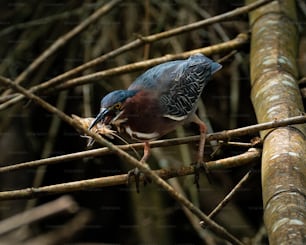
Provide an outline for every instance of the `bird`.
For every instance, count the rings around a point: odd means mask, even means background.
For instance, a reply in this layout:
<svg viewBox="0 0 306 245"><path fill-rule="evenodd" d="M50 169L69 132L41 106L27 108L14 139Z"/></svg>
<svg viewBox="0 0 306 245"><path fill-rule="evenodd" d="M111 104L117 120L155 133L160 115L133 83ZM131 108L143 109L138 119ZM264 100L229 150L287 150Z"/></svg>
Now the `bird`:
<svg viewBox="0 0 306 245"><path fill-rule="evenodd" d="M102 97L100 111L88 128L90 130L98 123L102 123L106 125L114 126L119 133L125 133L131 138L137 141L144 142L144 152L140 161L145 164L150 155L150 146L149 142L157 139L176 129L177 127L191 122L195 123L199 126L200 136L200 140L195 169L195 182L198 186L200 168L204 166L206 174L208 171L203 160L205 141L207 130L205 123L196 115L197 103L207 83L211 78L213 74L222 68L222 65L200 53L197 53L184 60L176 60L163 63L155 66L149 69L141 75L125 90L115 90ZM129 172L128 176L134 175L136 184L137 192L139 192L139 176L140 171L137 168Z"/></svg>

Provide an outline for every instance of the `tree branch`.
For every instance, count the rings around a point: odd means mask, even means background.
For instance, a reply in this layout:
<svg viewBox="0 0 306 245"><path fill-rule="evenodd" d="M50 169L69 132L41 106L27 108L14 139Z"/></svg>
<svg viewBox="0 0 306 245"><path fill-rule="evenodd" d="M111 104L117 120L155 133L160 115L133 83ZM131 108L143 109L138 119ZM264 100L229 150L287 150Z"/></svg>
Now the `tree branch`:
<svg viewBox="0 0 306 245"><path fill-rule="evenodd" d="M146 43L153 42L176 35L199 28L216 23L222 21L228 20L249 12L255 9L272 1L273 0L259 0L253 3L233 10L210 18L197 22L179 27L175 28L171 30L148 36L139 38L110 52L99 57L84 64L53 78L50 80L42 83L37 86L43 86L45 89L51 86L54 86L58 84L62 81L71 77L87 69L98 65L102 63L106 60L117 56L125 52L141 46ZM6 102L0 105L0 110L5 109L19 101L25 97L22 95L18 95L15 97L11 98ZM43 88L35 86L30 89L32 93L38 91Z"/></svg>
<svg viewBox="0 0 306 245"><path fill-rule="evenodd" d="M31 209L21 213L15 215L0 222L0 236L1 236L7 233L23 226L53 215L64 212L75 212L79 209L77 203L68 196L64 196L56 200L40 206Z"/></svg>
<svg viewBox="0 0 306 245"><path fill-rule="evenodd" d="M196 49L178 54L168 54L164 56L143 61L137 62L119 67L113 68L83 76L68 80L54 88L51 89L51 91L61 89L68 89L68 88L85 84L110 76L117 75L129 72L133 72L142 69L146 69L151 67L168 61L180 59L185 59L194 54L198 53L202 53L208 56L213 54L227 52L236 49L247 42L249 38L248 34L241 33L235 38L229 41L214 45L202 48ZM50 85L46 84L39 85L40 86L50 87Z"/></svg>
<svg viewBox="0 0 306 245"><path fill-rule="evenodd" d="M128 174L119 175L97 178L92 179L59 184L36 188L29 188L18 190L10 191L6 191L0 192L0 200L22 199L27 198L36 198L45 195L68 193L69 192L84 190L92 188L97 188L127 184ZM242 154L235 156L219 160L206 162L206 165L209 170L211 170L230 168L246 165L253 163L259 160L261 155L261 150L255 148L251 148L246 152ZM161 178L166 180L166 179L185 176L194 174L194 166L185 166L175 169L163 169L152 171ZM141 176L139 181L143 182L143 176ZM132 178L130 182L135 182Z"/></svg>
<svg viewBox="0 0 306 245"><path fill-rule="evenodd" d="M206 135L207 141L218 140L228 140L231 138L255 133L264 130L296 124L306 123L306 115L303 115L271 122L258 124L244 127L236 129L213 133ZM80 159L87 157L96 157L113 153L109 148L105 147L105 148L94 149L81 152L74 153L53 157L31 161L7 166L0 167L0 173L24 169L44 165L48 165ZM160 147L164 147L191 143L199 141L200 136L190 136L186 137L171 139L159 140L150 142L150 148ZM143 149L144 145L143 143L133 143L135 144L123 145L118 146L121 150L128 151L134 149ZM231 142L234 144L237 142ZM247 146L251 146L248 143ZM1 76L0 79L1 82Z"/></svg>
<svg viewBox="0 0 306 245"><path fill-rule="evenodd" d="M246 181L249 179L253 172L251 171L253 170L249 170L243 177L235 186L224 198L210 213L208 216L208 217L212 218L216 216L229 202ZM201 221L200 220L200 224L205 230L206 226L205 222Z"/></svg>
<svg viewBox="0 0 306 245"><path fill-rule="evenodd" d="M138 161L127 153L123 151L108 141L104 139L99 135L84 128L73 120L73 119L57 109L53 106L32 93L25 89L21 86L7 79L0 77L0 82L23 94L30 99L41 106L48 111L57 115L63 120L80 131L89 136L102 145L106 146L113 151L124 160L136 167L141 171L148 177L162 188L167 191L170 196L176 200L179 204L184 206L189 209L192 213L205 222L210 228L213 231L220 236L234 244L244 244L226 230L226 229L210 219L197 207L191 202L182 195L176 191L166 182L162 179L145 164Z"/></svg>
<svg viewBox="0 0 306 245"><path fill-rule="evenodd" d="M22 72L15 80L15 83L19 83L25 80L29 75L32 72L44 61L51 55L61 47L65 45L67 42L69 40L82 31L88 26L99 18L106 13L111 10L119 3L123 0L112 0L112 1L104 5L97 10L90 16L70 31L64 35L60 37L47 49L41 54L29 65L27 69Z"/></svg>
<svg viewBox="0 0 306 245"><path fill-rule="evenodd" d="M288 0L275 1L255 11L249 15L250 25L252 29L250 64L251 76L251 97L258 122L265 122L277 118L281 119L301 114L304 110L303 103L296 78L298 77L297 56L299 36L296 2ZM305 163L306 155L305 139L306 135L306 124L280 128L270 131L260 132L264 139L262 159L262 190L264 213L264 220L270 244L304 244L306 235L306 207L305 203L306 189L306 167Z"/></svg>

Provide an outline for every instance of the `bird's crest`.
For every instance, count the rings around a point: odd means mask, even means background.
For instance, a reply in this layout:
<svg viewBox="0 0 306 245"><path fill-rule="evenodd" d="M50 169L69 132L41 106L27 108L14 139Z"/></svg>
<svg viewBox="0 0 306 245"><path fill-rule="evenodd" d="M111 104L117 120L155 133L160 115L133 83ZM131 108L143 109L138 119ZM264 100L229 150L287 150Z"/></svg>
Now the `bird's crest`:
<svg viewBox="0 0 306 245"><path fill-rule="evenodd" d="M132 97L139 91L133 90L117 90L112 92L111 92L104 97L103 98L101 101L101 108L108 108L119 102L124 102L127 98Z"/></svg>

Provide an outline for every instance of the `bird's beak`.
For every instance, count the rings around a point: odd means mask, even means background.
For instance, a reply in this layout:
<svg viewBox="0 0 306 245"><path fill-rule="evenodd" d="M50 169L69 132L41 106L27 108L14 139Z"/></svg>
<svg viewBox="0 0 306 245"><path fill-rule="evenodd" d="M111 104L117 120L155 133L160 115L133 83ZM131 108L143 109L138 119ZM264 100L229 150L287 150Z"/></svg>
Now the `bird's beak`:
<svg viewBox="0 0 306 245"><path fill-rule="evenodd" d="M98 122L103 120L108 112L109 112L109 109L107 108L102 108L98 115L96 117L92 122L89 127L88 130L91 130Z"/></svg>
<svg viewBox="0 0 306 245"><path fill-rule="evenodd" d="M211 65L211 73L213 74L222 68L222 65L216 62L213 62Z"/></svg>

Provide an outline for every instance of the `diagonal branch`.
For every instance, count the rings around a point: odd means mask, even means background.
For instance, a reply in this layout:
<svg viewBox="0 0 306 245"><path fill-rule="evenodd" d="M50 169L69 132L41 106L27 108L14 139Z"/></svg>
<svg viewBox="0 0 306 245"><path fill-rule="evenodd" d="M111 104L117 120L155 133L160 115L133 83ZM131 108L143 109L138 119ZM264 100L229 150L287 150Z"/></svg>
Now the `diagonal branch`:
<svg viewBox="0 0 306 245"><path fill-rule="evenodd" d="M250 169L236 185L224 198L210 213L208 216L208 217L212 218L216 216L229 202L237 192L242 186L246 182L248 181L253 172ZM201 221L200 224L205 230L206 226L205 222Z"/></svg>
<svg viewBox="0 0 306 245"><path fill-rule="evenodd" d="M29 225L31 223L36 222L44 218L52 216L56 214L65 212L69 213L75 213L79 208L76 202L68 196L64 196L56 200L24 212L13 216L1 221L0 224L0 237L7 233L17 229L25 225Z"/></svg>
<svg viewBox="0 0 306 245"><path fill-rule="evenodd" d="M202 53L208 56L217 53L233 50L237 48L246 43L249 39L249 35L241 33L235 38L229 41L211 46L193 50L185 52L178 54L169 54L161 57L133 63L119 67L112 68L98 72L83 76L71 79L63 83L58 85L58 81L53 79L34 86L28 90L32 92L44 91L48 89L52 91L56 89L66 89L71 87L89 83L106 77L123 74L129 72L137 71L138 70L148 68L158 64L172 60L180 59L184 59L195 53ZM11 94L8 101L6 101L6 97L2 96L4 103L0 104L0 110L3 110L16 103L23 99L25 96L21 94Z"/></svg>
<svg viewBox="0 0 306 245"><path fill-rule="evenodd" d="M47 49L40 55L29 65L27 69L22 72L15 80L15 83L20 83L26 79L37 67L56 51L61 47L65 45L68 40L69 40L84 30L91 24L103 15L114 8L116 5L122 1L123 0L112 0L112 1L106 4L101 7L90 16L70 31L64 35L60 37Z"/></svg>
<svg viewBox="0 0 306 245"><path fill-rule="evenodd" d="M121 175L117 175L72 182L52 185L43 187L35 188L28 188L19 190L9 191L4 191L0 192L0 200L20 199L29 198L35 198L46 195L57 194L69 193L70 192L84 190L92 188L98 188L112 186L122 185L127 184L127 180L128 176L126 173ZM255 163L259 161L261 156L261 150L252 148L244 153L239 155L219 160L206 162L207 166L209 170L214 170L222 168L231 168ZM154 170L153 172L161 178L166 180L172 178L185 176L194 174L194 166L185 166L175 169L166 169ZM143 176L141 176L139 181L143 182ZM132 178L131 181L135 181Z"/></svg>
<svg viewBox="0 0 306 245"><path fill-rule="evenodd" d="M172 186L162 179L145 164L142 163L137 160L108 141L104 139L99 135L88 130L83 128L82 126L77 123L73 119L57 109L37 96L25 89L21 86L9 80L10 79L1 78L0 81L3 85L9 86L16 91L21 93L41 106L48 111L57 115L64 121L79 130L85 134L90 136L99 143L106 146L115 153L119 156L125 161L136 167L141 171L148 177L158 185L168 192L169 195L177 201L180 205L184 206L189 209L192 213L202 220L209 226L211 230L225 239L235 244L244 244L226 230L226 229L210 219L197 207L191 202L187 199L181 194L174 190Z"/></svg>
<svg viewBox="0 0 306 245"><path fill-rule="evenodd" d="M47 81L49 85L47 86L54 86L58 84L64 80L76 75L83 71L87 69L98 65L102 63L106 60L117 56L127 51L134 49L143 45L147 43L153 42L189 31L193 30L222 21L233 19L238 16L249 12L255 9L272 1L273 0L259 0L255 2L250 4L216 16L200 21L179 27L175 28L171 30L151 35L145 37L141 37L108 53L101 56L84 64L62 74ZM12 105L24 98L23 94L16 97L11 98L0 106L0 110L7 108ZM38 90L33 88L29 91L34 92ZM40 84L47 83L44 82Z"/></svg>
<svg viewBox="0 0 306 245"><path fill-rule="evenodd" d="M124 73L137 71L141 69L145 69L168 61L180 59L185 59L194 54L198 53L202 53L205 55L210 56L217 53L222 53L234 50L240 47L246 43L249 39L249 35L242 33L233 39L229 41L214 45L202 48L196 49L178 54L168 54L164 56L134 63L126 65L119 67L113 68L99 72L94 73L69 80L57 86L55 89L67 89L71 87L86 84L110 76L122 74ZM51 87L47 84L37 85L43 87Z"/></svg>
<svg viewBox="0 0 306 245"><path fill-rule="evenodd" d="M227 130L220 132L211 133L206 136L206 141L219 140L228 140L231 138L256 133L262 130L273 129L273 128L282 127L290 125L306 123L306 115L302 116L298 116L271 122L253 125L231 130ZM48 165L80 159L87 157L97 157L113 153L109 148L105 147L105 148L94 149L85 151L58 156L42 159L26 162L16 164L7 166L0 167L0 173L24 169L26 168L37 167L43 165ZM189 136L187 137L177 138L173 139L157 140L149 143L151 148L160 147L164 147L190 143L199 141L200 136ZM128 151L134 149L143 149L145 143L133 143L135 144L123 145L118 146L121 150ZM234 145L238 144L240 146L241 144L234 142L226 142ZM252 146L252 144L247 144L248 147Z"/></svg>

